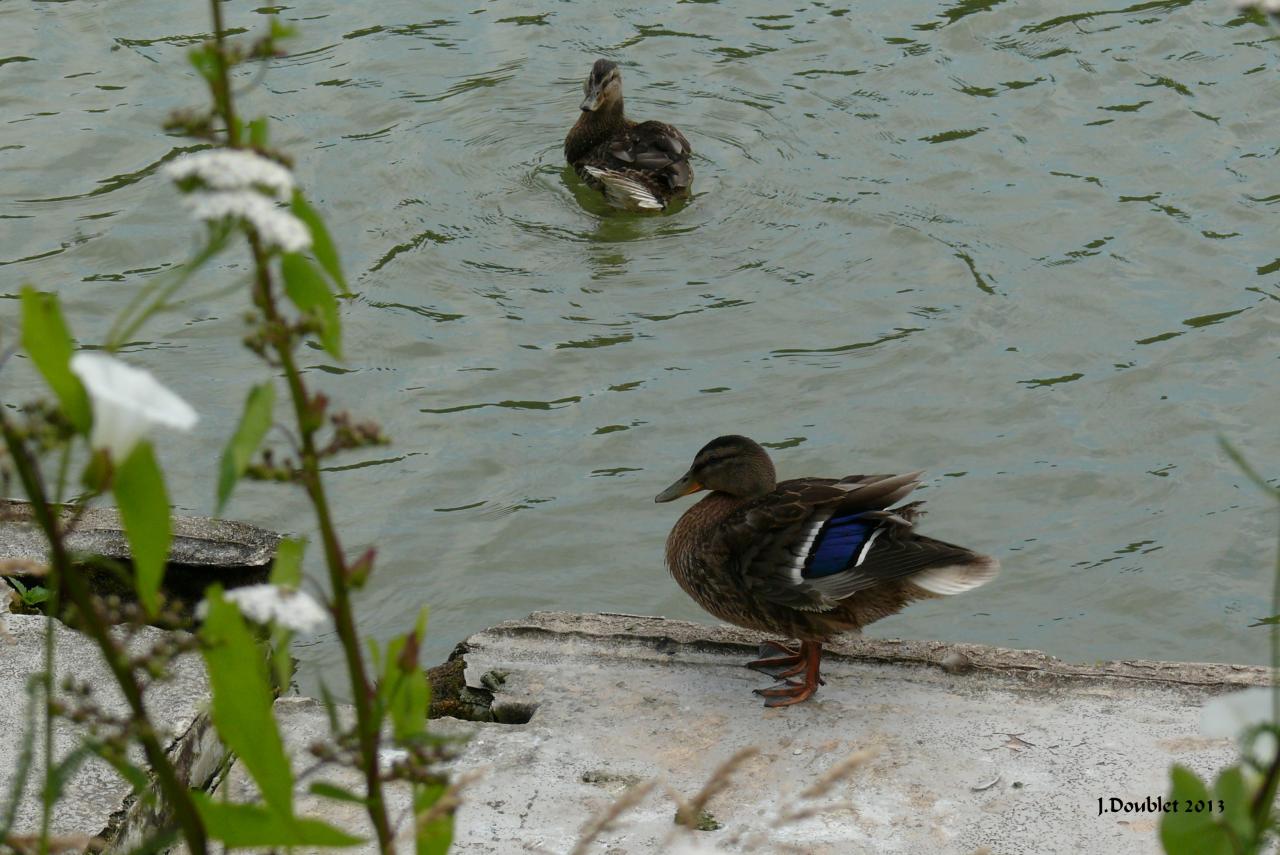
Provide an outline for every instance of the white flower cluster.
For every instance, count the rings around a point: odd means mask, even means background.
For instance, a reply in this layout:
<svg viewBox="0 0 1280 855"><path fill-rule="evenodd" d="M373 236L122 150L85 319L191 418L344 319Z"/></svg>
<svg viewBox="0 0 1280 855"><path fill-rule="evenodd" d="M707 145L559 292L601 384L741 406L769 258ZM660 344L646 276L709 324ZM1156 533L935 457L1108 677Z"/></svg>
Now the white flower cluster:
<svg viewBox="0 0 1280 855"><path fill-rule="evenodd" d="M325 609L311 596L303 592L265 583L234 588L224 593L225 599L236 604L245 618L259 624L275 623L288 629L303 632L309 632L326 623L329 617ZM202 602L197 613L202 618L207 612L207 604Z"/></svg>
<svg viewBox="0 0 1280 855"><path fill-rule="evenodd" d="M194 216L203 221L215 221L230 217L242 219L252 224L264 242L270 246L278 247L287 252L298 252L309 247L311 243L310 232L303 222L291 213L275 206L267 197L251 190L231 190L210 192L198 191L188 195L188 205Z"/></svg>
<svg viewBox="0 0 1280 855"><path fill-rule="evenodd" d="M306 225L291 213L276 206L275 202L288 202L294 186L293 176L284 166L250 151L227 149L213 149L187 155L166 166L165 173L173 180L179 182L195 178L202 188L193 190L187 196L188 207L196 218L203 221L217 221L231 217L243 220L252 225L266 245L297 253L311 245L311 235Z"/></svg>
<svg viewBox="0 0 1280 855"><path fill-rule="evenodd" d="M70 369L81 381L90 399L93 415L90 443L93 448L107 450L116 463L122 463L137 443L156 426L188 431L196 424L197 414L188 403L160 383L146 370L133 367L107 354L88 351L76 353L70 360Z"/></svg>
<svg viewBox="0 0 1280 855"><path fill-rule="evenodd" d="M250 151L234 149L210 149L183 156L166 167L164 172L176 181L192 177L198 178L208 189L228 191L256 187L268 192L281 202L288 201L294 186L293 176L283 165Z"/></svg>

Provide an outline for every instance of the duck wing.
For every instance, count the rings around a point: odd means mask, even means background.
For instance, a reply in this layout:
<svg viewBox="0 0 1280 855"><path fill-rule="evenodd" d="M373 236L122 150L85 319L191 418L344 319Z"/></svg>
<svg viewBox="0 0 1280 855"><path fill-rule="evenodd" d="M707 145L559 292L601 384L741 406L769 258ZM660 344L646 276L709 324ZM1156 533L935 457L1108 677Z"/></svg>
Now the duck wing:
<svg viewBox="0 0 1280 855"><path fill-rule="evenodd" d="M611 205L625 209L662 210L670 198L686 192L691 185L693 177L689 159L691 148L682 133L674 127L658 121L647 121L629 126L615 137L603 143L593 152L576 165L583 177L600 188Z"/></svg>
<svg viewBox="0 0 1280 855"><path fill-rule="evenodd" d="M754 595L776 604L805 611L826 612L860 591L900 580L908 581L932 594L950 594L976 587L994 577L998 565L992 560L961 547L915 534L914 525L922 502L889 509L916 489L920 472L899 475L850 476L843 479L802 479L780 483L775 491L738 510L722 527L723 549L734 558L744 584Z"/></svg>
<svg viewBox="0 0 1280 855"><path fill-rule="evenodd" d="M639 170L662 182L669 193L677 193L688 189L692 181L692 171L688 161L693 149L679 130L668 124L651 120L634 125L627 130L626 134L612 141L609 146L609 154L618 164L618 168Z"/></svg>

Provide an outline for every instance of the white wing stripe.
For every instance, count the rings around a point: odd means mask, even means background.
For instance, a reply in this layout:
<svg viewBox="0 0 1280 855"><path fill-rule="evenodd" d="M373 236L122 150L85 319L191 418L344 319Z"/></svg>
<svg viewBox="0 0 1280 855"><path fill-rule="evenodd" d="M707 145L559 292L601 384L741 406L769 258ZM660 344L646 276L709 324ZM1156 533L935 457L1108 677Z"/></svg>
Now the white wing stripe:
<svg viewBox="0 0 1280 855"><path fill-rule="evenodd" d="M798 543L798 550L795 557L790 566L792 580L795 585L804 585L802 573L803 568L808 558L813 545L822 527L831 516L831 511L816 517L804 532L801 539Z"/></svg>
<svg viewBox="0 0 1280 855"><path fill-rule="evenodd" d="M882 525L875 529L862 548L854 565L856 567L861 566L864 562L871 547L876 539L884 530L884 526Z"/></svg>

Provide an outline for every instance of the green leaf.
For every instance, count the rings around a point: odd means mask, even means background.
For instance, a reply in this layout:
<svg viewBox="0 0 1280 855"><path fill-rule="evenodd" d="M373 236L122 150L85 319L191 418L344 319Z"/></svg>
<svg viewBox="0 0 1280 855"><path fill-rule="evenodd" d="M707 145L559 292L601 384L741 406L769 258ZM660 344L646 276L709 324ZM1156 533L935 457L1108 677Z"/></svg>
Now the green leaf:
<svg viewBox="0 0 1280 855"><path fill-rule="evenodd" d="M1220 773L1214 785L1214 798L1222 801L1223 812L1217 816L1219 821L1229 827L1240 840L1250 840L1255 836L1254 822L1250 812L1253 799L1252 794L1246 784L1243 772L1239 766L1229 766Z"/></svg>
<svg viewBox="0 0 1280 855"><path fill-rule="evenodd" d="M1280 615L1276 615L1264 618L1256 618L1254 623L1247 625L1251 628L1254 627L1280 624Z"/></svg>
<svg viewBox="0 0 1280 855"><path fill-rule="evenodd" d="M398 687L389 705L395 738L400 741L407 741L425 731L429 706L430 692L425 672L421 669L417 669L412 673L405 675L398 681Z"/></svg>
<svg viewBox="0 0 1280 855"><path fill-rule="evenodd" d="M314 317L319 327L319 337L324 348L337 359L341 359L341 333L336 299L322 277L305 257L296 253L283 253L281 262L286 294L299 310Z"/></svg>
<svg viewBox="0 0 1280 855"><path fill-rule="evenodd" d="M218 79L219 63L216 48L211 45L203 45L189 52L188 57L191 64L195 69L207 82L214 83Z"/></svg>
<svg viewBox="0 0 1280 855"><path fill-rule="evenodd" d="M439 800L446 793L446 786L440 783L414 785L415 833L416 855L446 855L452 842L453 836L454 819L452 811L441 811L438 815L424 821L425 815Z"/></svg>
<svg viewBox="0 0 1280 855"><path fill-rule="evenodd" d="M210 837L223 843L230 848L235 847L351 846L363 843L363 839L350 835L319 820L295 817L290 813L273 810L269 807L214 801L208 794L198 791L191 793Z"/></svg>
<svg viewBox="0 0 1280 855"><path fill-rule="evenodd" d="M330 799L366 805L366 799L340 786L324 782L315 782L310 785L309 790L311 794Z"/></svg>
<svg viewBox="0 0 1280 855"><path fill-rule="evenodd" d="M294 37L297 32L297 27L280 22L279 18L273 15L270 19L270 38L274 41L282 40Z"/></svg>
<svg viewBox="0 0 1280 855"><path fill-rule="evenodd" d="M351 296L350 292L341 268L340 260L335 246L322 218L308 202L300 191L295 190L291 207L294 214L306 224L312 235L312 248L318 262L337 287L341 296Z"/></svg>
<svg viewBox="0 0 1280 855"><path fill-rule="evenodd" d="M239 424L224 449L218 486L215 514L221 514L235 485L243 475L254 454L271 426L274 406L274 384L269 381L251 387Z"/></svg>
<svg viewBox="0 0 1280 855"><path fill-rule="evenodd" d="M294 672L294 661L291 654L291 642L293 634L292 630L277 624L272 627L270 643L270 667L274 688L281 693L289 688Z"/></svg>
<svg viewBox="0 0 1280 855"><path fill-rule="evenodd" d="M293 774L272 712L273 696L269 682L265 658L236 606L224 598L220 586L213 586L207 593L208 612L200 632L212 693L212 716L220 737L231 751L239 757L257 784L268 806L282 815L292 816Z"/></svg>
<svg viewBox="0 0 1280 855"><path fill-rule="evenodd" d="M1180 810L1162 814L1160 825L1160 839L1166 855L1235 855L1229 833L1218 821L1218 814L1207 812L1188 812ZM1187 799L1193 802L1210 799L1207 787L1192 770L1180 765L1174 765L1171 770L1172 789L1170 797L1181 809Z"/></svg>
<svg viewBox="0 0 1280 855"><path fill-rule="evenodd" d="M302 582L302 560L306 545L306 539L284 538L279 542L273 562L269 580L271 584L291 590L296 590Z"/></svg>
<svg viewBox="0 0 1280 855"><path fill-rule="evenodd" d="M47 602L50 596L50 591L42 586L35 586L29 590L29 592L23 596L23 601L28 605L37 605Z"/></svg>
<svg viewBox="0 0 1280 855"><path fill-rule="evenodd" d="M390 687L386 705L392 720L394 737L404 743L425 732L430 699L430 688L425 672L418 664L418 651L426 628L427 608L422 608L414 630L405 637L395 639L388 644L383 680L383 684Z"/></svg>
<svg viewBox="0 0 1280 855"><path fill-rule="evenodd" d="M61 312L56 295L37 291L29 286L23 286L21 293L22 327L22 345L57 398L68 419L79 433L87 434L92 422L92 414L88 398L82 385L71 371L69 365L74 348L72 339Z"/></svg>
<svg viewBox="0 0 1280 855"><path fill-rule="evenodd" d="M114 492L131 551L134 570L134 585L139 599L149 614L155 615L159 608L159 589L163 578L171 537L170 508L162 473L155 459L151 443L141 440L118 469L114 481Z"/></svg>
<svg viewBox="0 0 1280 855"><path fill-rule="evenodd" d="M269 144L269 138L268 117L262 116L250 121L249 126L250 144L256 148L266 148Z"/></svg>

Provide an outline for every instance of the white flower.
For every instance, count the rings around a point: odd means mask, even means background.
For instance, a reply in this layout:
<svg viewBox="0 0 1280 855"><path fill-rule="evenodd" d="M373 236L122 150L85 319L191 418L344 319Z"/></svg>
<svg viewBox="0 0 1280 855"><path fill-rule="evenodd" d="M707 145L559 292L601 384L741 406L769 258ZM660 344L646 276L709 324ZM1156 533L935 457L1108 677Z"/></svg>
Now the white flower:
<svg viewBox="0 0 1280 855"><path fill-rule="evenodd" d="M70 359L70 368L83 384L92 404L93 418L90 443L94 449L106 449L117 463L123 462L136 444L156 426L189 431L197 421L197 414L189 404L157 381L148 371L130 366L116 358L98 352L79 352Z"/></svg>
<svg viewBox="0 0 1280 855"><path fill-rule="evenodd" d="M229 217L243 219L252 225L267 245L280 248L287 252L298 252L309 247L312 243L310 232L304 223L289 211L279 208L267 197L252 190L194 191L186 197L188 206L196 218L203 221L217 221Z"/></svg>
<svg viewBox="0 0 1280 855"><path fill-rule="evenodd" d="M293 175L284 166L250 151L234 149L212 149L184 156L165 167L165 173L176 182L196 178L201 186L190 191L185 200L196 219L204 221L218 221L231 217L243 220L250 224L268 246L280 248L287 252L298 252L311 246L311 233L302 221L291 213L276 206L275 202L288 202L294 187Z"/></svg>
<svg viewBox="0 0 1280 855"><path fill-rule="evenodd" d="M1201 733L1208 737L1240 739L1251 727L1272 722L1272 688L1253 687L1214 698L1204 705L1201 712ZM1252 744L1250 753L1257 762L1270 762L1276 751L1275 736L1270 733L1262 733Z"/></svg>
<svg viewBox="0 0 1280 855"><path fill-rule="evenodd" d="M183 156L165 167L164 171L171 179L178 181L193 177L198 178L207 189L223 191L257 189L272 195L280 201L288 201L294 186L293 176L285 166L250 151L235 149L211 149Z"/></svg>
<svg viewBox="0 0 1280 855"><path fill-rule="evenodd" d="M256 623L265 624L273 622L288 629L307 633L327 622L329 618L327 611L310 595L300 591L286 589L276 585L265 583L234 588L224 593L224 599L238 605L243 616ZM207 604L202 602L196 614L202 618L207 611Z"/></svg>

